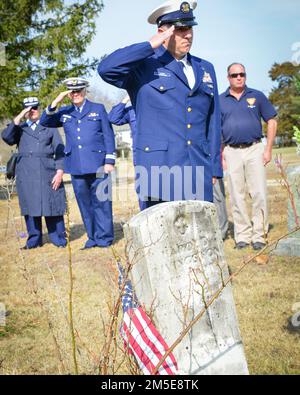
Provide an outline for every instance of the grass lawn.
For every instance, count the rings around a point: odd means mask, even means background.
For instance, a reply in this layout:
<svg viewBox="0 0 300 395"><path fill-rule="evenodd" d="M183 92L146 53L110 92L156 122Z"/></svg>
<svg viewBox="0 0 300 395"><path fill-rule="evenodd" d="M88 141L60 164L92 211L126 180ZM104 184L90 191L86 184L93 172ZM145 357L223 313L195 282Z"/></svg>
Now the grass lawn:
<svg viewBox="0 0 300 395"><path fill-rule="evenodd" d="M19 245L25 244L25 239L17 239L16 234L25 230L23 219L19 216L18 200L14 197L9 211L6 200L0 200L0 214L2 219L0 225L0 263L1 267L0 288L0 303L4 304L7 312L6 325L0 327L0 374L50 374L73 373L73 365L70 335L67 322L69 282L68 265L68 254L66 249L58 249L47 242L47 236L44 237L45 245L37 250L19 252ZM300 301L300 258L293 258L270 256L267 264L252 263L233 281L233 289L246 356L251 374L300 374L300 333L287 330L288 318L293 315L293 306ZM111 249L80 250L86 239L76 202L71 198L71 242L74 278L74 322L77 333L78 357L79 374L97 374L99 361L104 340L103 328L109 321L111 315L110 307L117 292L117 273L113 254ZM268 187L271 229L269 235L269 241L275 240L287 231L287 192L277 183L272 181ZM114 200L114 215L116 242L113 247L120 255L124 255L124 242L121 225L139 210L131 183L130 188L130 198L125 202ZM234 241L231 234L224 244L226 258L232 272L242 264L244 259L249 257L254 253L251 249L239 251L234 249ZM284 163L295 164L300 161L293 148L274 149L274 155L281 153ZM128 367L122 361L121 353L117 353L116 360L120 367L117 373L129 373ZM278 176L274 164L269 164L268 169L268 180L277 180Z"/></svg>

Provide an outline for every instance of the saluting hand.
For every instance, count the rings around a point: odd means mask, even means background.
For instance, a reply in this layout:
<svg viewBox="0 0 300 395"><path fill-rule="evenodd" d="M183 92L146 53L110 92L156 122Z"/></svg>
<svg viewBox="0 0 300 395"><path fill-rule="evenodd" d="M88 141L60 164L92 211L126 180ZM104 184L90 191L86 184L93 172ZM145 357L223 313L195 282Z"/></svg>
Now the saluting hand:
<svg viewBox="0 0 300 395"><path fill-rule="evenodd" d="M62 181L63 175L64 174L63 170L57 170L56 174L53 179L52 182L52 189L56 191L59 188Z"/></svg>
<svg viewBox="0 0 300 395"><path fill-rule="evenodd" d="M26 115L27 114L29 113L32 108L32 106L28 107L27 107L22 110L14 119L14 123L15 125L19 125L21 121Z"/></svg>
<svg viewBox="0 0 300 395"><path fill-rule="evenodd" d="M51 105L51 108L56 108L59 103L63 101L65 97L69 95L72 91L70 90L62 92L54 99L54 100Z"/></svg>
<svg viewBox="0 0 300 395"><path fill-rule="evenodd" d="M167 39L173 35L175 28L175 27L173 24L171 27L166 30L162 31L159 31L156 35L152 37L149 41L153 49L155 49L161 46Z"/></svg>

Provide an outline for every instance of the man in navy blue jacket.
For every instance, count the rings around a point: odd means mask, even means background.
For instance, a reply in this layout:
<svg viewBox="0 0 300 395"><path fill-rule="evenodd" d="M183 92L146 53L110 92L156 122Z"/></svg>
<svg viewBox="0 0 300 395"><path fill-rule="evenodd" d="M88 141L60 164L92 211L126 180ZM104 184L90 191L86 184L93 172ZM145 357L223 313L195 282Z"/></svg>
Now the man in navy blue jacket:
<svg viewBox="0 0 300 395"><path fill-rule="evenodd" d="M108 115L108 119L112 124L120 126L122 125L129 124L131 129L132 144L133 158L133 163L136 167L136 138L137 134L136 121L136 117L135 112L131 104L129 104L130 99L127 95L121 102L114 106ZM140 210L143 210L147 208L145 202L138 198ZM137 190L138 196L140 191Z"/></svg>
<svg viewBox="0 0 300 395"><path fill-rule="evenodd" d="M86 89L89 83L81 78L70 78L64 81L69 91L61 92L43 114L40 121L42 125L53 127L63 127L66 136L65 159L65 172L71 174L74 191L88 237L84 248L101 247L106 247L112 244L113 235L112 200L106 193L99 193L102 189L101 183L105 181L109 173L114 170L115 158L115 146L114 133L108 120L106 110L102 104L94 103L86 99ZM73 104L57 110L57 106L67 95Z"/></svg>
<svg viewBox="0 0 300 395"><path fill-rule="evenodd" d="M113 107L108 115L108 118L111 123L118 126L129 124L131 131L131 135L133 146L132 144L133 154L133 158L134 166L136 163L135 157L136 153L135 142L137 133L136 122L136 117L135 112L132 106L129 102L130 100L129 96L126 96L122 101Z"/></svg>
<svg viewBox="0 0 300 395"><path fill-rule="evenodd" d="M193 9L198 5L196 1L169 1L153 11L148 19L150 24L158 24L158 33L148 41L117 50L102 61L98 68L99 75L108 83L127 90L136 113L137 130L136 143L136 170L141 172L140 183L140 198L146 200L147 207L162 201L195 199L213 201L213 183L216 177L223 177L220 156L221 139L220 116L217 82L213 65L205 60L193 56L189 53L193 39L193 26L197 24L193 15Z"/></svg>

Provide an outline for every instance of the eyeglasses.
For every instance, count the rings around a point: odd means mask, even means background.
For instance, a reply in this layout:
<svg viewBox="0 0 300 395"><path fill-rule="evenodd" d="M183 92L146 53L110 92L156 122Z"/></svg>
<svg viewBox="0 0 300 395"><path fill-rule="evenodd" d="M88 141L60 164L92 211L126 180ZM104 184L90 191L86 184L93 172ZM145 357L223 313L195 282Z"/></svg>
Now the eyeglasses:
<svg viewBox="0 0 300 395"><path fill-rule="evenodd" d="M243 78L246 77L246 73L242 72L243 73L236 73L230 74L230 78L238 78L239 75L242 79Z"/></svg>
<svg viewBox="0 0 300 395"><path fill-rule="evenodd" d="M38 110L39 106L34 106L30 108L32 109L30 110Z"/></svg>

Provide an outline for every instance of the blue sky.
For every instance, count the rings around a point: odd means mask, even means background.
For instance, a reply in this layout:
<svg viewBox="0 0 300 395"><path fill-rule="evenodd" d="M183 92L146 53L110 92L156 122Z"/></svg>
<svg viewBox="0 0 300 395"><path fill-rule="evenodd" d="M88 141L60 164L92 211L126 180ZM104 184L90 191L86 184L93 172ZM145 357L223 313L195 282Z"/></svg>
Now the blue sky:
<svg viewBox="0 0 300 395"><path fill-rule="evenodd" d="M298 43L299 52L298 61L300 61L300 0L212 0L208 1L198 1L198 6L194 13L199 24L194 29L194 42L191 53L213 63L216 70L220 93L227 88L226 67L235 60L246 65L248 76L247 85L260 90L267 94L272 90L273 83L268 76L268 72L274 62L290 61L298 54L292 51L292 44ZM148 40L156 31L154 26L147 23L147 18L151 11L164 1L158 0L104 0L105 8L97 19L97 33L87 51L87 56L99 58L103 55L121 47ZM120 91L102 81L97 74L90 78L93 85L97 85L102 92L113 99L118 99Z"/></svg>

